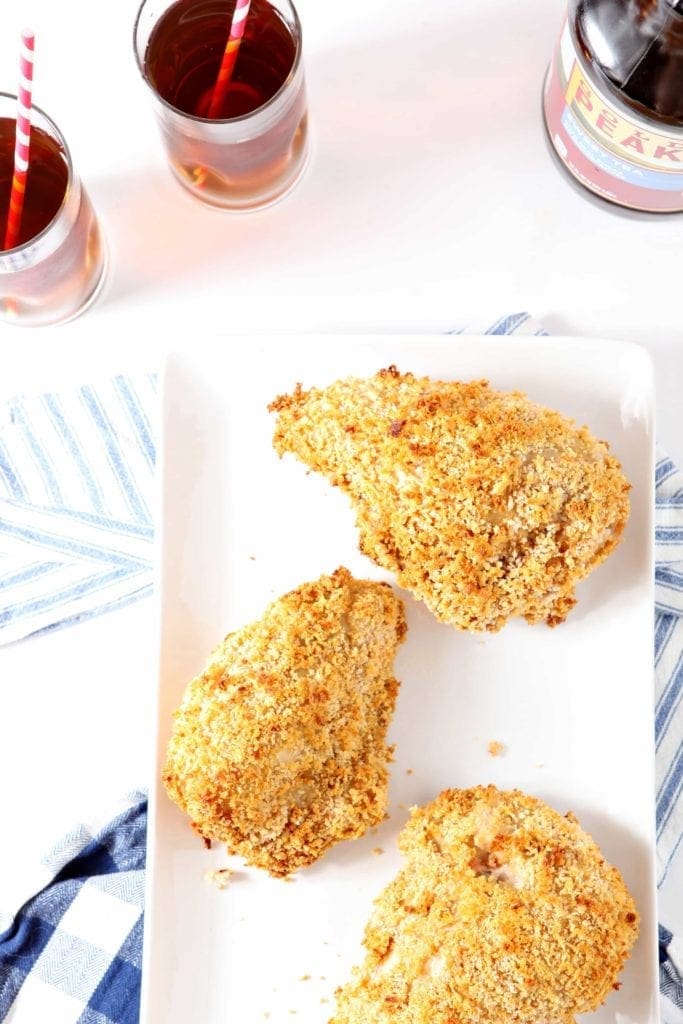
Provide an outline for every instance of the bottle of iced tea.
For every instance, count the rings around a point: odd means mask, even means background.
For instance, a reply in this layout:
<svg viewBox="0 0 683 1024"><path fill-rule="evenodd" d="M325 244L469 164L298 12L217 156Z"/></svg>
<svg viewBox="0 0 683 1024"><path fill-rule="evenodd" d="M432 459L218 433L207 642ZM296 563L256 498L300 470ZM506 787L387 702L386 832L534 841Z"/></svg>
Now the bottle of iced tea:
<svg viewBox="0 0 683 1024"><path fill-rule="evenodd" d="M568 171L588 189L615 203L636 209L661 212L683 211L683 0L570 0L568 15L546 79L544 105L546 124L552 145Z"/></svg>

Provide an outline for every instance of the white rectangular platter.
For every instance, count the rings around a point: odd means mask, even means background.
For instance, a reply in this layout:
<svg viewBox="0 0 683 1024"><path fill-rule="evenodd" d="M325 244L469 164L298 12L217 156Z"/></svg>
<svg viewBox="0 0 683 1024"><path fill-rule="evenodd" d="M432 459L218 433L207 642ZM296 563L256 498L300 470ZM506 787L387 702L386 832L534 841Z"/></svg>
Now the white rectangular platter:
<svg viewBox="0 0 683 1024"><path fill-rule="evenodd" d="M571 808L624 876L643 916L637 947L607 1005L585 1019L595 1024L658 1024L654 870L653 667L653 389L650 361L641 348L609 342L554 338L437 337L433 336L222 338L192 358L171 356L165 378L159 596L161 621L158 727L149 823L148 895L144 951L142 1024L326 1024L334 1008L333 992L362 957L361 938L373 899L399 867L396 839L411 805L426 803L444 788L490 783L536 794L564 813ZM622 545L578 590L579 602L566 623L555 629L514 621L497 635L468 635L437 623L426 609L404 594L410 631L395 664L402 685L389 739L396 744L388 819L375 834L338 846L288 885L226 857L224 849L206 850L158 783L173 712L188 681L202 669L208 654L226 633L260 616L269 600L342 564L361 577L388 578L358 551L353 514L345 496L290 457L280 461L271 446L273 423L266 404L298 383L323 386L345 375L368 375L394 362L401 369L445 379L488 378L496 388L524 390L531 398L576 418L610 443L632 483L632 513ZM204 878L208 870L228 864L237 870L225 892ZM493 739L505 744L505 755L493 758L486 748Z"/></svg>

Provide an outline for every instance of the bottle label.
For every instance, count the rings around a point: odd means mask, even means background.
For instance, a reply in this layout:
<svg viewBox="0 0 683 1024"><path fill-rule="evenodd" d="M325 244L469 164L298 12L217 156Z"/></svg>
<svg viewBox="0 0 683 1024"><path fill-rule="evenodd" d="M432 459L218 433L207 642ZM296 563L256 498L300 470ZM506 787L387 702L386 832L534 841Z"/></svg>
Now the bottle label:
<svg viewBox="0 0 683 1024"><path fill-rule="evenodd" d="M546 80L544 99L545 117L551 141L558 155L569 171L587 188L609 200L631 208L652 211L683 211L683 131L656 124L631 112L626 113L616 105L577 52L569 24L566 22Z"/></svg>

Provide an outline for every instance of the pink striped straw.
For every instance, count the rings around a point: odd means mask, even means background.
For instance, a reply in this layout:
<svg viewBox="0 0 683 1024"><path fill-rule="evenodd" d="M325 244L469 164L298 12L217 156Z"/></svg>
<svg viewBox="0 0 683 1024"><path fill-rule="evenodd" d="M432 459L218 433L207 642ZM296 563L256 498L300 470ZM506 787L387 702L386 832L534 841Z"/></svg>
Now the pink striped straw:
<svg viewBox="0 0 683 1024"><path fill-rule="evenodd" d="M241 42L245 29L250 6L251 0L237 0L233 15L228 39L207 114L207 118L215 118L219 115L231 78L238 55Z"/></svg>
<svg viewBox="0 0 683 1024"><path fill-rule="evenodd" d="M18 244L24 203L29 157L31 126L32 92L35 39L34 33L29 30L24 30L21 35L20 72L16 126L13 177L12 181L4 242L4 250L13 248Z"/></svg>

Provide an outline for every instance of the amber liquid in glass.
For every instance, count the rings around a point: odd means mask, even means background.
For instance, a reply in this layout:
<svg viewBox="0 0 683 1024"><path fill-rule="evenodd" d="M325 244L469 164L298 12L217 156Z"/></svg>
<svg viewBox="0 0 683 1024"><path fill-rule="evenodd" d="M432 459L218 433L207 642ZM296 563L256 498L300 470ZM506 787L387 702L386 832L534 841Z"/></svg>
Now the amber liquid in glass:
<svg viewBox="0 0 683 1024"><path fill-rule="evenodd" d="M277 189L277 182L292 176L296 164L304 161L307 131L304 78L280 114L269 122L264 111L264 128L253 129L260 111L279 94L289 80L297 58L297 44L281 14L266 0L252 0L238 57L216 122L234 121L236 136L226 126L226 139L197 125L193 131L180 131L161 114L160 120L165 143L174 171L183 183L211 204L226 205L225 198L248 209L251 199ZM225 49L235 5L234 0L179 0L166 10L153 29L146 48L144 64L145 75L160 97L174 109L194 118L207 118L208 108ZM243 119L242 128L233 119Z"/></svg>
<svg viewBox="0 0 683 1024"><path fill-rule="evenodd" d="M42 232L55 217L63 202L68 182L68 168L64 152L58 142L39 128L34 127L31 133L30 159L18 245L23 245ZM15 119L0 118L0 250L4 248L4 243L13 174L15 138Z"/></svg>
<svg viewBox="0 0 683 1024"><path fill-rule="evenodd" d="M217 78L227 40L234 7L234 0L177 0L162 17L153 30L148 44L145 63L146 73L160 95L175 108L190 115L206 117L209 98ZM272 98L285 82L294 64L296 45L280 14L265 0L252 0L238 57L222 107L217 117L221 119L239 117L252 112Z"/></svg>
<svg viewBox="0 0 683 1024"><path fill-rule="evenodd" d="M18 244L4 257L4 242L14 163L15 123L14 118L0 117L0 316L13 323L38 326L57 323L70 318L86 306L95 294L102 278L105 262L104 246L95 214L84 190L69 186L69 168L66 155L60 143L36 125L32 127L26 190Z"/></svg>

